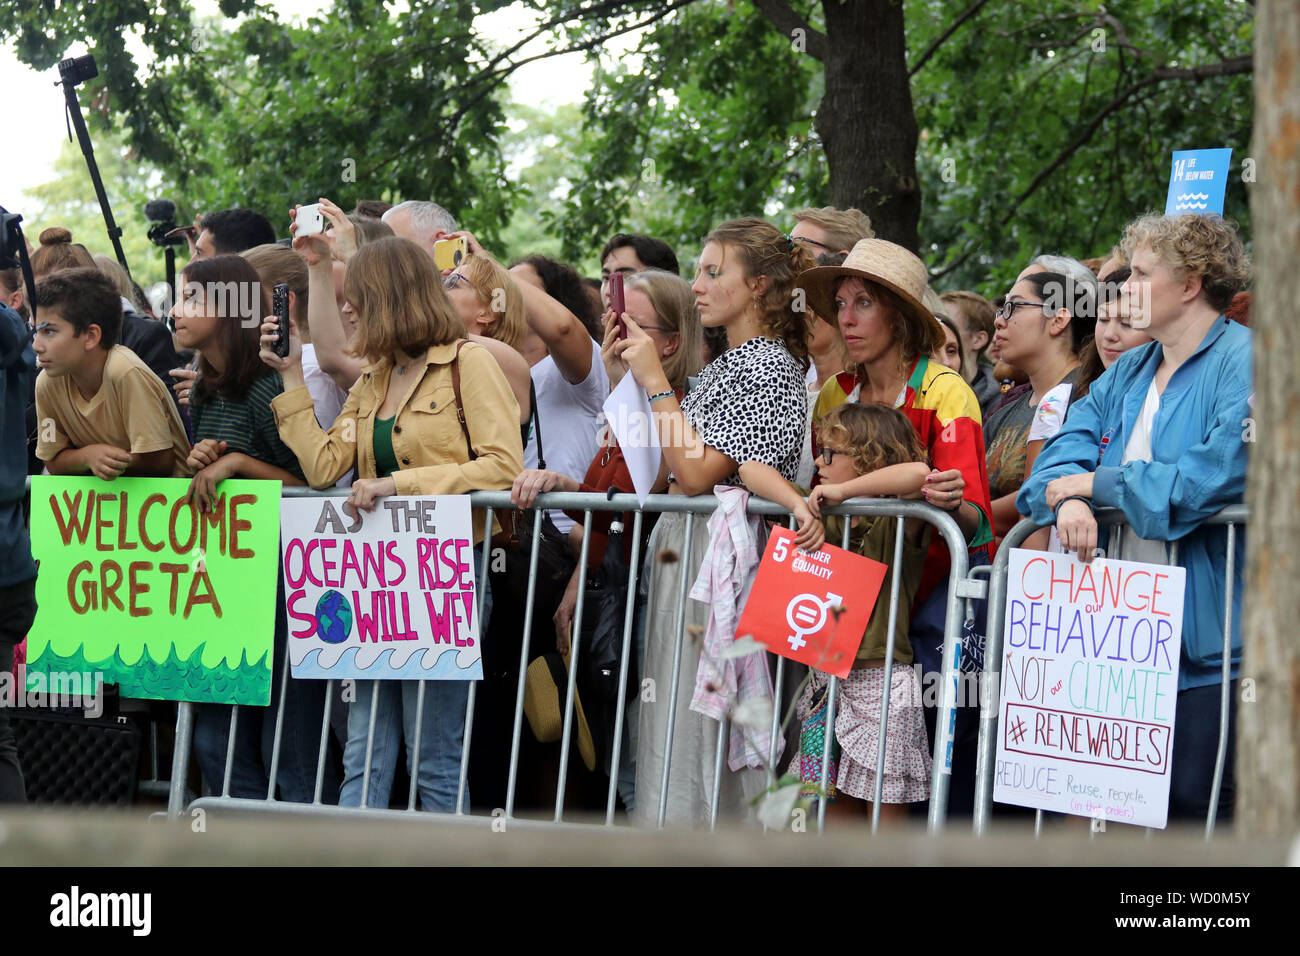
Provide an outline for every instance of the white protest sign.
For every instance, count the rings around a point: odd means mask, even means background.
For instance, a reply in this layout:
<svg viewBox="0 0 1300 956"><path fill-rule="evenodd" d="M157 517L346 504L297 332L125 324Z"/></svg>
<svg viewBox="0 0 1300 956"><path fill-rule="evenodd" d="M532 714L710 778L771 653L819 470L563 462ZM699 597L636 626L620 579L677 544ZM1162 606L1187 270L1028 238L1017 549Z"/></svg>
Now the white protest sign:
<svg viewBox="0 0 1300 956"><path fill-rule="evenodd" d="M606 400L603 407L607 423L617 439L632 480L640 504L644 505L659 474L662 452L648 397L631 374L624 376Z"/></svg>
<svg viewBox="0 0 1300 956"><path fill-rule="evenodd" d="M286 498L281 503L281 541L289 630L289 655L294 678L416 679L480 679L482 675L480 631L477 610L469 496L436 496L420 498L380 498L374 511L360 514L360 522L342 509L346 497Z"/></svg>
<svg viewBox="0 0 1300 956"><path fill-rule="evenodd" d="M994 792L994 801L1162 829L1166 825L1181 642L1185 577L1183 568L1098 558L1086 566L1073 555L1014 549L1010 555Z"/></svg>

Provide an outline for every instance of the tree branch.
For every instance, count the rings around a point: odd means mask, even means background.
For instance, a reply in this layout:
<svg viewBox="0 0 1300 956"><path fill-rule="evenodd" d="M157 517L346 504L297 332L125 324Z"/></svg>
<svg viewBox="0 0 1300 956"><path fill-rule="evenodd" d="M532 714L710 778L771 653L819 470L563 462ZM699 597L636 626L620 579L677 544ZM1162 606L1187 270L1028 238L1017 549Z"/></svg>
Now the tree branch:
<svg viewBox="0 0 1300 956"><path fill-rule="evenodd" d="M1252 55L1240 55L1223 61L1190 68L1156 68L1152 73L1115 95L1109 103L1094 115L1078 136L1062 149L1049 165L1038 173L1027 188L1016 197L997 225L1004 226L1012 220L1021 206L1093 135L1107 117L1122 107L1140 91L1166 81L1195 81L1218 76L1247 74L1252 72ZM938 280L961 266L978 248L973 244L953 261L937 272L931 274L931 280Z"/></svg>
<svg viewBox="0 0 1300 956"><path fill-rule="evenodd" d="M1248 73L1252 72L1252 56L1242 55L1221 62L1188 68L1158 68L1149 75L1118 94L1104 107L1094 115L1078 136L1063 148L1049 165L1038 173L1025 190L1014 199L1010 207L1000 221L1000 225L1006 225L1028 198L1094 134L1106 117L1120 108L1137 93L1149 87L1168 80L1193 81L1212 77Z"/></svg>
<svg viewBox="0 0 1300 956"><path fill-rule="evenodd" d="M944 43L968 20L974 16L987 4L988 0L977 0L959 16L949 28L927 47L909 71L909 77L914 76Z"/></svg>
<svg viewBox="0 0 1300 956"><path fill-rule="evenodd" d="M827 55L827 37L815 29L784 0L752 0L753 4L776 29L787 36L793 36L794 30L802 30L805 37L804 52L820 62L824 62Z"/></svg>

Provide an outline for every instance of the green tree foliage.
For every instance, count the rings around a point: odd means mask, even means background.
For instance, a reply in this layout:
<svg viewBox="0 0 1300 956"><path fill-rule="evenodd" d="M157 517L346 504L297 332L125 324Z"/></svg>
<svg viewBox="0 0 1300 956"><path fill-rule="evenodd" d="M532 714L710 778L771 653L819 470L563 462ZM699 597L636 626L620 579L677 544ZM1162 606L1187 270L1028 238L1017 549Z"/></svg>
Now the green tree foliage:
<svg viewBox="0 0 1300 956"><path fill-rule="evenodd" d="M825 34L824 0L558 0L530 3L551 53L579 50L599 59L580 128L572 115L521 114L523 128L506 129L505 83L515 67L538 55L479 34L474 19L507 3L412 0L406 13L358 0L338 0L330 14L300 25L283 24L267 4L222 0L223 22L195 27L189 0L102 0L85 6L0 0L0 36L17 35L20 57L38 67L49 66L75 38L87 40L100 61L101 79L112 91L110 116L125 124L137 154L160 167L185 204L206 209L241 203L272 211L325 194L348 206L358 198L435 198L493 246L516 254L558 251L591 269L593 252L616 230L646 231L675 243L688 261L712 226L729 216L761 214L787 226L792 209L838 202L816 125L887 123L887 104L842 116L826 115L823 105L827 62L880 37ZM1232 145L1238 170L1250 147L1253 10L1250 3L1144 0L1108 5L1095 0L904 0L905 36L918 143L921 251L941 288L968 287L995 294L1036 251L1103 255L1132 215L1163 207L1171 149ZM156 58L141 75L121 37L140 34ZM612 36L639 36L635 56L622 61L601 53ZM1245 184L1235 176L1228 189L1227 214L1247 222ZM881 66L863 55L863 77Z"/></svg>

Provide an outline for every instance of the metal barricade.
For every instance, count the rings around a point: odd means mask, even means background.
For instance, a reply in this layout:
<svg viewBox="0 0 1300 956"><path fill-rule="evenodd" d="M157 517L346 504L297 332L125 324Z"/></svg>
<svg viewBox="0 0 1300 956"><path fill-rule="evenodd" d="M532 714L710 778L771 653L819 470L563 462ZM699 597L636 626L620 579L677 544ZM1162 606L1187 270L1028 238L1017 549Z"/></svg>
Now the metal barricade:
<svg viewBox="0 0 1300 956"><path fill-rule="evenodd" d="M991 816L1001 692L1001 663L1004 634L1010 552L1041 527L1028 518L1017 523L1004 538L994 558L988 586L985 667L981 686L974 829L978 835L986 834ZM1247 525L1249 513L1245 504L1228 506L1206 520L1205 525L1226 525L1225 612L1223 639L1219 732L1215 767L1205 828L1206 840L1213 836L1227 754L1231 688L1233 587L1237 556L1237 528ZM1103 509L1096 512L1098 525L1112 527L1105 556L1115 559L1120 555L1124 533L1129 529L1122 510ZM1179 541L1171 541L1169 545L1169 565L1178 565ZM1043 821L1043 810L1035 813L1035 834L1040 833Z"/></svg>
<svg viewBox="0 0 1300 956"><path fill-rule="evenodd" d="M310 803L287 802L276 795L289 659L287 652L281 673L268 791L264 800L231 796L231 774L240 706L232 707L225 776L220 793L185 802L183 783L188 775L195 706L180 703L168 814L173 819L197 810L226 810L402 819L416 812L420 728L423 715L424 682L420 681L407 808L400 810L366 807L374 743L375 706L372 700L360 807L335 807L322 801L322 784L333 693L327 693L317 757L314 797ZM904 522L910 518L926 521L942 536L951 556L944 630L943 660L934 746L928 826L933 833L944 825L951 772L962 630L962 603L969 564L966 541L952 516L926 503L888 499L856 499L825 511L831 514L893 517L898 523L893 566L900 567ZM596 511L633 513L632 546L608 789L603 826L614 826L637 588L642 568L641 534L644 513L685 513L688 526L682 564L691 568L691 527L696 520L706 520L718 503L713 496L650 495L642 508L633 494L548 493L538 496L532 510L582 510L585 524ZM506 803L492 814L514 825L575 825L564 818L565 788L575 721L574 702L580 650L576 637L571 645L554 813L550 821L529 820L515 815L529 646L536 601L537 568L542 521L532 521L532 545L513 718ZM668 730L657 813L657 825L664 826L672 746L685 627L686 575L682 575L678 592ZM465 798L477 682L470 682L455 812L423 814L430 819L483 825L490 818L470 814ZM876 766L882 768L889 715L894 629L899 611L899 575L894 575L890 599L888 643ZM578 560L578 589L572 633L581 635L587 582L589 536L584 536ZM773 655L774 697L770 766L774 766L786 661ZM727 746L728 722L718 721L711 825L717 825L718 798ZM494 510L511 508L509 491L472 493L471 506L486 510L489 527ZM751 497L747 511L755 516L788 517L790 512L773 502ZM833 729L839 680L830 678L825 725ZM879 826L882 782L878 768L874 789L872 829ZM285 497L324 496L338 491L284 488ZM832 732L826 733L821 788L826 793ZM482 542L484 575L491 564L490 539ZM824 826L826 799L818 798L818 826ZM849 546L849 528L846 520L842 545Z"/></svg>

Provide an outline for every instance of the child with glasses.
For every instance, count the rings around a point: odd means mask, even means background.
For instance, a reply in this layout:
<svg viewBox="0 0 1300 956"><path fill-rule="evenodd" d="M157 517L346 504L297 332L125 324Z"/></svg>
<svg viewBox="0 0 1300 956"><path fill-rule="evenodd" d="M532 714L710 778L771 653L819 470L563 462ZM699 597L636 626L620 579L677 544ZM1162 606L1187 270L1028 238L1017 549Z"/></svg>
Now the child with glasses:
<svg viewBox="0 0 1300 956"><path fill-rule="evenodd" d="M903 413L883 405L847 403L830 410L818 430L820 454L816 464L822 482L803 500L801 492L770 468L754 461L741 467L742 479L753 492L790 508L799 524L797 543L813 551L825 541L841 545L844 520L848 520L850 550L890 566L848 678L840 682L828 783L833 800L827 813L836 817L861 819L871 814L884 691L888 625L898 519L890 516L823 516L821 509L857 497L919 498L931 466L914 428ZM904 535L882 783L882 819L904 820L908 814L905 804L928 800L931 764L921 702L921 688L908 638L911 606L917 592L929 539L928 525L918 519L904 521ZM791 767L810 791L821 780L828 675L815 670L796 708L801 724L800 750ZM811 523L818 519L822 527L814 530Z"/></svg>

